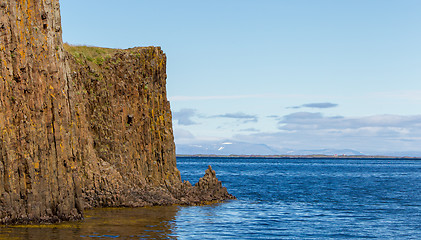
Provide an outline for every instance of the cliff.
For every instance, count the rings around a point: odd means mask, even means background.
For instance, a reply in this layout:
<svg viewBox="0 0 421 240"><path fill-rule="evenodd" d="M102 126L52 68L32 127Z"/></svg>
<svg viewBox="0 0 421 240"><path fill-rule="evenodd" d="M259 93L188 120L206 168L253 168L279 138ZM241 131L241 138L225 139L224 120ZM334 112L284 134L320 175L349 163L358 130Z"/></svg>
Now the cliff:
<svg viewBox="0 0 421 240"><path fill-rule="evenodd" d="M172 130L170 106L166 96L166 56L159 47L136 48L125 50L64 46L62 42L59 6L58 0L5 0L0 5L0 222L7 223L38 221L55 221L79 219L83 217L83 209L93 207L123 206L134 207L152 205L185 204L196 204L233 198L216 178L214 171L209 169L196 186L182 181L176 166L175 149Z"/></svg>

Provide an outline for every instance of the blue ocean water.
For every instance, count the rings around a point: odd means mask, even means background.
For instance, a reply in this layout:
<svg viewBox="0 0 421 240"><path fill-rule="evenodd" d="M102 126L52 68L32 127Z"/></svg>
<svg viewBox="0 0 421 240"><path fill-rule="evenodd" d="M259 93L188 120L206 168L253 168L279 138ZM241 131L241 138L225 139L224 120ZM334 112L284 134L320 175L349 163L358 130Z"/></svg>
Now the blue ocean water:
<svg viewBox="0 0 421 240"><path fill-rule="evenodd" d="M421 239L421 161L411 160L303 159L222 158L221 158L182 158L176 159L183 179L194 183L202 176L209 165L216 171L218 177L228 189L238 200L207 206L183 207L177 206L128 209L99 209L86 212L85 221L50 225L5 227L0 227L0 239L164 239Z"/></svg>
<svg viewBox="0 0 421 240"><path fill-rule="evenodd" d="M207 165L211 164L218 177L229 190L238 200L214 206L182 208L177 214L175 222L175 235L182 239L214 238L221 239L363 239L421 239L421 161L409 160L306 159L210 158L178 158L178 167L184 179L193 181L202 175Z"/></svg>

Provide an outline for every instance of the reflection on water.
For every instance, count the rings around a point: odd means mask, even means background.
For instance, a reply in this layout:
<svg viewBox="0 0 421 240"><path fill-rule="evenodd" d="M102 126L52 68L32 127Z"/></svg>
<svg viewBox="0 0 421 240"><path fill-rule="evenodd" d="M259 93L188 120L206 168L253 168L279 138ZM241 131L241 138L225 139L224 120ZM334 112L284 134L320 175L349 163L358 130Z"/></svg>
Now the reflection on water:
<svg viewBox="0 0 421 240"><path fill-rule="evenodd" d="M81 221L57 224L41 225L17 226L0 227L0 239L23 240L40 240L55 239L59 240L78 239L172 239L176 239L175 235L173 231L175 217L180 207L171 206L169 207L153 207L130 209L98 209L85 212L85 220Z"/></svg>

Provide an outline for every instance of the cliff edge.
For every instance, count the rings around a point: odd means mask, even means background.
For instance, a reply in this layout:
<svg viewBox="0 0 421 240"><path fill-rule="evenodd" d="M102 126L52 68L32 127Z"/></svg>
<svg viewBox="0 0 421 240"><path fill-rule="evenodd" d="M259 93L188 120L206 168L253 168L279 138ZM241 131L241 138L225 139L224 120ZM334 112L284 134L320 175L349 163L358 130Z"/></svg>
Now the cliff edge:
<svg viewBox="0 0 421 240"><path fill-rule="evenodd" d="M147 47L124 50L70 46L62 44L60 12L58 0L4 0L0 5L0 223L7 223L75 220L83 217L83 209L94 207L112 207L123 206L134 207L152 205L184 204L191 205L233 198L216 178L214 171L210 167L202 179L194 186L187 182L183 183L176 165L170 106L166 96L166 56L159 47Z"/></svg>

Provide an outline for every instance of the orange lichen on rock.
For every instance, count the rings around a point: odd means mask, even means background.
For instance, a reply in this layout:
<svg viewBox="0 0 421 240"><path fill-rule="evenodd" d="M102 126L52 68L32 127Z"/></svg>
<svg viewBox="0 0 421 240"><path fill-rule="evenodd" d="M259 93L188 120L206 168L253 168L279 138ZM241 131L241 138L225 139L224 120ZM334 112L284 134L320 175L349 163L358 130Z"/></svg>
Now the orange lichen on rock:
<svg viewBox="0 0 421 240"><path fill-rule="evenodd" d="M93 207L134 207L154 205L185 204L198 204L234 198L221 185L212 171L207 171L204 179L195 186L182 181L176 163L170 106L166 94L166 56L159 47L145 47L125 50L63 45L58 1L5 0L0 3L0 197L0 223L50 222L83 218L83 209Z"/></svg>

